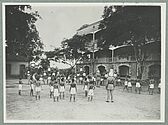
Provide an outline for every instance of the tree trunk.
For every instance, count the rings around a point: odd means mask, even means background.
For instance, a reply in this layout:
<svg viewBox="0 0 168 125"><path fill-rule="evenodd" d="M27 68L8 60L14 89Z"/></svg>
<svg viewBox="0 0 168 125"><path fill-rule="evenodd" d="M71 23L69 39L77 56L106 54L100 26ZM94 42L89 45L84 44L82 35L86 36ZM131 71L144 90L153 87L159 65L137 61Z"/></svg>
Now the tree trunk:
<svg viewBox="0 0 168 125"><path fill-rule="evenodd" d="M137 77L136 75L137 79L142 79L143 69L144 71L144 64L143 66L144 62L144 57L142 56L144 56L142 52L142 49L137 46L133 46L134 50L135 57L136 61L136 73Z"/></svg>

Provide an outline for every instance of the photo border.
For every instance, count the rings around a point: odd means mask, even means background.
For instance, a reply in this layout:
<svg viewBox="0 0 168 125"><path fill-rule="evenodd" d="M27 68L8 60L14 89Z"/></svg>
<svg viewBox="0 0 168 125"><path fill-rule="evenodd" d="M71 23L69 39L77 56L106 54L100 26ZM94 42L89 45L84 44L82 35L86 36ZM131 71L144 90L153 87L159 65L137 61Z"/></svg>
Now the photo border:
<svg viewBox="0 0 168 125"><path fill-rule="evenodd" d="M161 107L160 113L164 113L161 116L161 121L144 121L142 122L149 123L164 123L165 120L166 122L166 112L164 112L166 107L165 103L166 103L165 98L166 92L165 90L167 90L166 87L165 80L166 79L165 75L165 71L166 67L165 68L166 58L166 42L166 22L166 13L163 13L164 11L166 12L166 4L162 2L159 3L151 3L158 5L158 4L162 6L161 13L162 13L161 15L161 52L161 72L161 80L163 84L162 88L161 89L161 94L160 96L165 99L161 99L160 103L160 109ZM3 50L1 54L2 54L3 60L3 65L1 65L3 68L3 73L2 71L3 79L3 89L1 92L3 91L3 107L1 111L5 112L6 115L6 80L5 65L6 65L5 61L6 59L4 55L5 55L5 49L4 45L5 37L5 32L4 9L4 5L13 4L17 5L20 4L41 4L41 3L23 2L20 3L16 2L2 2L1 6L2 8L2 18L3 20L1 24L2 24L3 30L1 28L3 35L2 44L3 48L0 50ZM99 122L101 121L96 122L90 121L60 121L62 122L56 121L35 121L33 120L32 122L23 120L24 121L20 120L19 121L15 120L6 121L5 116L4 114L3 119L5 123L89 123L119 123L117 122L124 123L143 123L139 121L117 121ZM119 5L124 3L119 3L107 2L108 5L114 4L113 5ZM143 3L139 2L137 3L133 2L135 3L128 3L131 5L140 5ZM61 4L60 2L53 2L56 4ZM87 2L90 4L98 4L91 2L93 3ZM47 3L43 2L45 5L51 3ZM150 3L145 3L146 5L150 5ZM72 3L68 3L70 4L74 4L73 1ZM63 3L63 4L67 4L67 2ZM127 3L126 1L124 4ZM78 1L77 4L79 4ZM82 4L84 4L83 2ZM100 2L99 4L101 4ZM165 87L163 87L164 85ZM13 122L14 121L16 122Z"/></svg>

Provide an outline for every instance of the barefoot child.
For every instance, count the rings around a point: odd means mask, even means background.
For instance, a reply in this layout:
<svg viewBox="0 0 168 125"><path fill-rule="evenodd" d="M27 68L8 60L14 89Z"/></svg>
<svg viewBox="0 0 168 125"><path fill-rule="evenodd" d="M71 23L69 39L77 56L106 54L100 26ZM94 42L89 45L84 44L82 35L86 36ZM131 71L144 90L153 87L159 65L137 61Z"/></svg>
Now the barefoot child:
<svg viewBox="0 0 168 125"><path fill-rule="evenodd" d="M60 100L61 98L61 94L63 96L63 100L64 98L65 87L65 83L64 78L62 78L60 84Z"/></svg>
<svg viewBox="0 0 168 125"><path fill-rule="evenodd" d="M30 96L33 96L34 85L35 79L34 81L32 77L30 77Z"/></svg>
<svg viewBox="0 0 168 125"><path fill-rule="evenodd" d="M161 89L161 80L159 80L158 88L158 92L160 95Z"/></svg>
<svg viewBox="0 0 168 125"><path fill-rule="evenodd" d="M93 99L95 86L94 88L94 81L90 81L89 89L88 96L88 101L92 101Z"/></svg>
<svg viewBox="0 0 168 125"><path fill-rule="evenodd" d="M150 80L149 89L149 95L153 95L154 87L154 80Z"/></svg>
<svg viewBox="0 0 168 125"><path fill-rule="evenodd" d="M47 84L50 84L51 80L51 76L49 75L47 79Z"/></svg>
<svg viewBox="0 0 168 125"><path fill-rule="evenodd" d="M136 86L135 90L137 94L139 91L139 95L141 91L141 87L140 80L137 80L136 82Z"/></svg>
<svg viewBox="0 0 168 125"><path fill-rule="evenodd" d="M75 98L77 90L77 87L74 79L72 79L72 83L71 83L69 91L70 93L70 103L73 95L73 97L75 103Z"/></svg>
<svg viewBox="0 0 168 125"><path fill-rule="evenodd" d="M53 91L53 95L54 103L56 98L58 103L59 99L59 85L57 81L56 80L53 86L54 87Z"/></svg>
<svg viewBox="0 0 168 125"><path fill-rule="evenodd" d="M132 93L132 84L130 79L128 82L128 92L131 90Z"/></svg>
<svg viewBox="0 0 168 125"><path fill-rule="evenodd" d="M123 92L125 89L128 91L128 81L126 77L124 84Z"/></svg>
<svg viewBox="0 0 168 125"><path fill-rule="evenodd" d="M85 77L84 86L83 88L85 92L85 97L87 97L88 91L88 79L86 78Z"/></svg>
<svg viewBox="0 0 168 125"><path fill-rule="evenodd" d="M37 77L37 80L35 86L36 96L36 100L39 99L40 101L40 97L41 87L41 83L39 79L39 77Z"/></svg>
<svg viewBox="0 0 168 125"><path fill-rule="evenodd" d="M54 86L55 81L54 77L52 77L50 83L49 82L50 90L50 98L52 98L54 90L53 84Z"/></svg>
<svg viewBox="0 0 168 125"><path fill-rule="evenodd" d="M105 102L109 102L110 100L111 97L111 102L115 102L113 100L113 93L115 86L115 78L113 76L109 76L107 80L106 91L107 89L107 101Z"/></svg>
<svg viewBox="0 0 168 125"><path fill-rule="evenodd" d="M21 95L22 87L22 85L23 83L21 78L19 78L19 87L18 85L19 89L19 95Z"/></svg>

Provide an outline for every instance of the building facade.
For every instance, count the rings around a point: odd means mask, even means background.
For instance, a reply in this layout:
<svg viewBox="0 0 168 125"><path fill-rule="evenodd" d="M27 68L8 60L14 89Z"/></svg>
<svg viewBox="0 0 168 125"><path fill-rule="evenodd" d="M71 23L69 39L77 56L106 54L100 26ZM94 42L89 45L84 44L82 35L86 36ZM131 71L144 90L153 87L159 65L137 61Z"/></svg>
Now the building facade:
<svg viewBox="0 0 168 125"><path fill-rule="evenodd" d="M94 73L99 72L102 76L104 75L112 69L115 72L121 77L125 77L129 76L132 80L137 78L137 63L136 61L133 47L128 45L124 45L122 46L114 47L113 49L105 50L98 50L94 51L94 50L86 54L90 57L89 59L85 59L79 62L76 69L78 73L81 69L88 75L92 75ZM161 42L159 41L151 42L150 42L143 47L143 53L145 57L144 61L142 67L143 65L142 79L154 78L159 79L160 79L161 75ZM84 35L90 34L95 35L99 35L101 31L99 29L98 31L98 26L99 22L96 22L81 30L82 31L77 31L77 34ZM98 39L101 37L95 37L95 43L97 38ZM93 56L94 53L94 58Z"/></svg>
<svg viewBox="0 0 168 125"><path fill-rule="evenodd" d="M9 55L7 56L6 57L6 77L9 78L13 77L17 78L19 77L26 78L26 67L28 67L28 61L23 57L15 55Z"/></svg>

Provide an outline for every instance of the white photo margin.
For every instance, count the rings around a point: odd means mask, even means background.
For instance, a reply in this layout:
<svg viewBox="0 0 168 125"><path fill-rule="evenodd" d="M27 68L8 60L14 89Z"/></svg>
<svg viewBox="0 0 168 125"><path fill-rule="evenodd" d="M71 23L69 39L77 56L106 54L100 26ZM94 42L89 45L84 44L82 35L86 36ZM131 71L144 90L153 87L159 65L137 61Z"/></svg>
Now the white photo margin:
<svg viewBox="0 0 168 125"><path fill-rule="evenodd" d="M165 122L165 67L166 69L165 65L166 39L166 3L126 3L128 2L114 3L111 2L107 3L30 3L32 2L26 3L22 3L2 2L2 18L3 38L3 107L4 115L3 113L4 119L4 123L84 123L88 122L93 123L118 123L116 122L123 123L129 123L127 122L134 123L132 122L141 123L149 123L153 122L157 123L161 123ZM156 120L132 121L123 121L119 120L107 121L53 121L49 120L49 121L30 120L7 120L6 117L6 60L5 39L5 6L8 5L23 5L25 4L37 6L90 6L115 5L134 6L142 6L140 5L147 6L160 6L161 8L161 79L162 87L161 85L160 104L160 120Z"/></svg>

